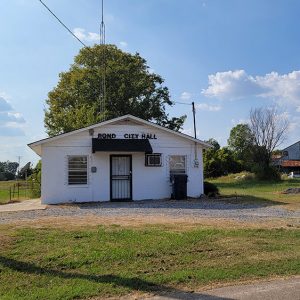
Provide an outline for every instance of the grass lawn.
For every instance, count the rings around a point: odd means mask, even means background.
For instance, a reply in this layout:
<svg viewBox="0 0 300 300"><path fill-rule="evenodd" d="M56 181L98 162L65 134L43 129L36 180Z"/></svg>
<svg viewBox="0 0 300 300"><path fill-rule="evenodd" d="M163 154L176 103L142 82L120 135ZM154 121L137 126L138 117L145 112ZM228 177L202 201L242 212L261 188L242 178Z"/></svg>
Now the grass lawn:
<svg viewBox="0 0 300 300"><path fill-rule="evenodd" d="M288 179L277 182L259 181L254 179L244 180L236 180L235 178L241 174L233 174L221 177L214 179L207 180L217 185L222 195L231 196L242 196L243 200L250 201L255 201L266 202L266 205L273 204L282 204L286 205L286 208L295 209L300 209L300 194L282 194L282 192L289 188L293 188L297 187L300 188L300 179Z"/></svg>
<svg viewBox="0 0 300 300"><path fill-rule="evenodd" d="M0 205L3 204L7 204L10 200L10 187L14 187L12 186L18 182L15 181L0 181ZM21 187L19 189L19 200L23 200L25 199L32 198L32 192L29 190L28 189L25 191L24 187L25 186L21 184L26 182L24 181L19 181L19 182L21 185ZM17 189L15 189L15 192L13 200L17 200Z"/></svg>
<svg viewBox="0 0 300 300"><path fill-rule="evenodd" d="M10 199L10 195L9 188L15 184L15 181L0 181L0 205L8 203Z"/></svg>
<svg viewBox="0 0 300 300"><path fill-rule="evenodd" d="M98 226L87 228L57 228L41 227L23 228L1 225L0 230L0 300L14 299L76 299L97 296L101 298L128 294L132 292L152 292L188 290L194 290L208 284L240 280L258 279L267 277L300 274L300 231L293 229L217 229L200 226L189 229L151 225L138 227Z"/></svg>

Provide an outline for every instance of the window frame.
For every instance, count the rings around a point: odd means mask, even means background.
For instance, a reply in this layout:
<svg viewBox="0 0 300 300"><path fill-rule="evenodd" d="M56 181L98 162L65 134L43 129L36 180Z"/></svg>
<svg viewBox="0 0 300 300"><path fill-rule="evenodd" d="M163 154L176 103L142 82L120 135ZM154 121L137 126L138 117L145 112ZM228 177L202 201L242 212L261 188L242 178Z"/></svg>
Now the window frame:
<svg viewBox="0 0 300 300"><path fill-rule="evenodd" d="M67 185L70 187L83 187L88 185L89 183L89 172L88 174L89 166L89 159L88 155L68 155L67 158ZM86 160L86 169L85 167L86 173L86 181L81 183L79 182L74 183L70 183L70 171L74 173L74 169L70 168L70 164L69 166L70 160L73 158L85 158ZM83 172L83 170L76 170L79 172Z"/></svg>
<svg viewBox="0 0 300 300"><path fill-rule="evenodd" d="M162 153L146 153L145 156L145 166L148 167L162 167ZM160 163L158 164L149 164L149 160L148 160L151 156L154 157L159 157L160 161Z"/></svg>

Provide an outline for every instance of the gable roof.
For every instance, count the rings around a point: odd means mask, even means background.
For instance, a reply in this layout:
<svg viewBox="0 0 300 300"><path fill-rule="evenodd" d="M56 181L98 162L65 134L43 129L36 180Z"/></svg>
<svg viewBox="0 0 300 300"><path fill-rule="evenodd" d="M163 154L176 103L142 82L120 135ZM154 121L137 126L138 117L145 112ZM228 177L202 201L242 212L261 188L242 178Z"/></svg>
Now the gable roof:
<svg viewBox="0 0 300 300"><path fill-rule="evenodd" d="M186 134L169 129L154 123L134 116L129 114L98 123L82 128L68 132L64 133L51 137L39 140L28 144L29 147L39 155L41 155L41 145L50 142L81 132L103 126L120 121L127 120L131 120L141 124L148 125L153 127L181 137L189 140L201 145L203 148L207 149L213 147L208 143L194 138Z"/></svg>
<svg viewBox="0 0 300 300"><path fill-rule="evenodd" d="M294 143L289 146L287 146L287 147L283 149L283 151L299 143L300 143L300 141L298 141Z"/></svg>

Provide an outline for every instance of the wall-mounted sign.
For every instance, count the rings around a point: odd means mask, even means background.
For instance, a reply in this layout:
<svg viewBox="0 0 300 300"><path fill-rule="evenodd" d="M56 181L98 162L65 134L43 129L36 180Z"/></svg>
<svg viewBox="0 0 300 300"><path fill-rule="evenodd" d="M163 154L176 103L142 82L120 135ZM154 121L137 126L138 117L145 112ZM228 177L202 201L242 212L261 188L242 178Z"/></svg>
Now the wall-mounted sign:
<svg viewBox="0 0 300 300"><path fill-rule="evenodd" d="M150 133L144 133L140 134L132 133L125 133L124 135L123 133L123 138L126 139L157 139L156 134ZM98 135L98 139L116 139L117 137L115 133L99 133Z"/></svg>

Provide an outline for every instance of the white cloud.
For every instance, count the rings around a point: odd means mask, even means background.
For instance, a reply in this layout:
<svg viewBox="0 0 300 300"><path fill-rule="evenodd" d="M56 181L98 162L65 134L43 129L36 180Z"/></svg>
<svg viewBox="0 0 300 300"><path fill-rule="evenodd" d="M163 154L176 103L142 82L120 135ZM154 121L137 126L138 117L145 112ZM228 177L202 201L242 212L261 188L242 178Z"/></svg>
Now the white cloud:
<svg viewBox="0 0 300 300"><path fill-rule="evenodd" d="M235 120L237 119L232 119L231 122L233 125L244 124L249 124L250 122L250 120L248 119L244 119L240 118L242 119L239 119Z"/></svg>
<svg viewBox="0 0 300 300"><path fill-rule="evenodd" d="M121 48L127 48L128 44L128 43L124 41L120 41L119 43Z"/></svg>
<svg viewBox="0 0 300 300"><path fill-rule="evenodd" d="M208 88L202 91L205 96L210 97L218 98L224 100L230 99L228 100L243 98L249 96L259 95L266 91L259 86L258 86L255 80L252 76L247 75L244 70L236 70L238 71L217 72L216 74L208 76L209 84Z"/></svg>
<svg viewBox="0 0 300 300"><path fill-rule="evenodd" d="M249 75L243 70L235 70L237 71L218 72L208 77L209 83L208 87L201 92L206 96L216 98L223 100L230 100L246 98L251 96L274 99L281 104L288 104L299 107L300 105L300 71L294 71L290 73L281 75L276 72L272 72L263 76L253 76Z"/></svg>
<svg viewBox="0 0 300 300"><path fill-rule="evenodd" d="M80 39L80 40L88 42L95 42L100 41L100 34L92 32L87 32L85 29L81 28L74 28L73 31L74 35Z"/></svg>
<svg viewBox="0 0 300 300"><path fill-rule="evenodd" d="M299 139L300 120L300 117L296 116L289 116L289 121L290 119L288 131L291 135L291 133L295 133L295 138L298 139Z"/></svg>
<svg viewBox="0 0 300 300"><path fill-rule="evenodd" d="M183 92L180 97L180 99L186 101L191 99L192 95L191 93L187 92Z"/></svg>
<svg viewBox="0 0 300 300"><path fill-rule="evenodd" d="M219 105L210 105L206 103L199 103L201 104L196 104L196 109L197 109L205 111L209 111L214 112L219 111L223 108Z"/></svg>
<svg viewBox="0 0 300 300"><path fill-rule="evenodd" d="M24 125L25 121L23 117L20 113L14 111L13 107L2 97L0 97L0 136L17 136L24 135L22 128Z"/></svg>
<svg viewBox="0 0 300 300"><path fill-rule="evenodd" d="M25 121L21 114L20 113L6 112L0 112L0 125L2 125L8 123L25 123Z"/></svg>
<svg viewBox="0 0 300 300"><path fill-rule="evenodd" d="M11 105L9 104L5 98L0 96L0 112L2 112L11 111L12 109Z"/></svg>

